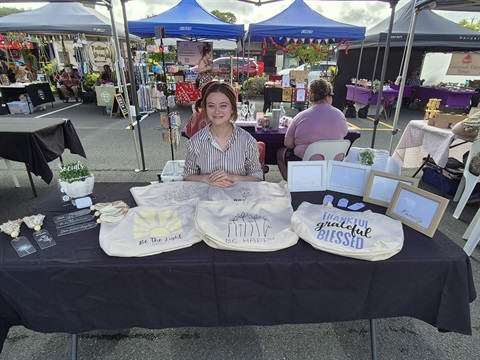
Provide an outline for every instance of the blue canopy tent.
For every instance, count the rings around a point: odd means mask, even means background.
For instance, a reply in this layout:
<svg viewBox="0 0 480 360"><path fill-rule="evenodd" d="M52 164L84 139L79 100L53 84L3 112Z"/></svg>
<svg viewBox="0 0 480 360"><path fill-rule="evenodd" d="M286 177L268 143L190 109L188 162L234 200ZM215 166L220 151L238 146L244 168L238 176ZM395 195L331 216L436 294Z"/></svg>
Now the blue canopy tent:
<svg viewBox="0 0 480 360"><path fill-rule="evenodd" d="M183 0L174 7L158 15L146 19L134 21L128 21L129 32L142 37L155 37L155 26L165 26L165 32L167 37L187 38L222 39L230 39L244 36L244 25L227 23L217 18L200 5L194 0Z"/></svg>
<svg viewBox="0 0 480 360"><path fill-rule="evenodd" d="M296 0L290 6L280 13L262 22L250 24L247 36L250 41L256 42L263 41L263 37L271 37L276 42L281 41L285 42L286 38L327 39L331 42L338 42L343 39L354 40L360 40L364 38L365 34L365 27L360 27L342 23L326 18L311 8L302 0Z"/></svg>

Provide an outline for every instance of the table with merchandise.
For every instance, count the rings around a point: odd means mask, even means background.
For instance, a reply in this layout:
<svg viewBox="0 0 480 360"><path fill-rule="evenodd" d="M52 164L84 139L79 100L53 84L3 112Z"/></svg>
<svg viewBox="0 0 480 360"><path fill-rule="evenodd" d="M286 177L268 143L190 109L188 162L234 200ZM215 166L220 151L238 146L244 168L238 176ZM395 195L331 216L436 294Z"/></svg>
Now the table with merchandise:
<svg viewBox="0 0 480 360"><path fill-rule="evenodd" d="M402 250L385 260L367 261L320 251L302 239L281 250L256 252L226 251L207 245L207 240L176 250L149 256L123 257L106 255L104 234L117 229L115 225L92 222L88 230L62 234L54 217L78 210L72 206L65 207L58 193L54 194L31 212L45 214L42 229L50 231L57 244L20 258L10 243L11 237L0 232L0 350L11 326L21 325L38 332L63 332L74 334L99 329L114 329L136 327L159 329L173 327L197 326L201 327L316 323L412 316L444 331L471 334L470 304L476 297L470 260L461 248L439 231L431 238L403 225L404 244ZM130 183L97 183L92 197L95 204L122 200L130 206L132 223L119 239L123 244L110 243L119 252L126 241L136 248L142 246L142 240L129 235L135 223L135 235L142 234L158 243L185 239L173 236L180 223L176 220L169 230L161 222L182 217L180 211L173 213L164 208L155 215L152 211L141 212L132 194L133 187L140 194L148 184ZM248 220L242 211L228 226L229 231L238 231L251 240L254 230L268 232L265 222L276 219L256 217ZM293 192L291 196L291 207L295 210L305 201L320 205L326 192ZM171 182L151 186L171 186L165 196L184 196L192 182ZM329 191L334 197L333 206L344 197L351 203L362 201L362 197ZM386 208L366 203L365 209L384 215ZM32 239L33 231L23 226L19 234ZM191 226L196 221L189 217L182 227ZM234 206L248 206L246 202L236 201ZM200 201L207 210L211 201ZM248 196L248 191L244 190L236 196ZM230 211L228 205L219 212ZM282 185L267 183L270 187Z"/></svg>

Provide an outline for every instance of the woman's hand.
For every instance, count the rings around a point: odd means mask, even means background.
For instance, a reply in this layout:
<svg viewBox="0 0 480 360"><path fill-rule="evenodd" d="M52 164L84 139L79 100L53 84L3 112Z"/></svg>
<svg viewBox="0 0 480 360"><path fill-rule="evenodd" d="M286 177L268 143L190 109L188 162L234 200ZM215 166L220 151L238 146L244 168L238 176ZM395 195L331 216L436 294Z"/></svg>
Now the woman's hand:
<svg viewBox="0 0 480 360"><path fill-rule="evenodd" d="M208 174L207 181L208 184L220 187L225 188L233 187L235 183L236 177L236 176L228 173L223 170L218 170L213 173L209 175Z"/></svg>

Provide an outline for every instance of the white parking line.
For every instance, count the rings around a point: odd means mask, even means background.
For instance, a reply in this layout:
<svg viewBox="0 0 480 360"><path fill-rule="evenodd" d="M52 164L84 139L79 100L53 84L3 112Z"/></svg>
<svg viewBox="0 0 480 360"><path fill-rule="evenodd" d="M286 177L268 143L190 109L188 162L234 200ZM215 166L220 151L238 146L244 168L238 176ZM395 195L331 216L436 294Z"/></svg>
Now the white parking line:
<svg viewBox="0 0 480 360"><path fill-rule="evenodd" d="M41 118L49 115L52 114L66 110L72 108L76 106L82 105L82 103L75 103L70 106L60 109L43 114L35 117L33 118Z"/></svg>

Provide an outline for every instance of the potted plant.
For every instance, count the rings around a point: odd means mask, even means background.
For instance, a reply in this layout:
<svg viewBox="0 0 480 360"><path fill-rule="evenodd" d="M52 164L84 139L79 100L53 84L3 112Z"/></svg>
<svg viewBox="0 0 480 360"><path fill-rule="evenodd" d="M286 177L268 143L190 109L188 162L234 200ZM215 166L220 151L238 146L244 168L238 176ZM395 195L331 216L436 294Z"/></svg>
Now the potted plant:
<svg viewBox="0 0 480 360"><path fill-rule="evenodd" d="M360 164L371 166L374 164L374 159L375 155L372 150L368 149L365 149L359 152L360 161Z"/></svg>
<svg viewBox="0 0 480 360"><path fill-rule="evenodd" d="M65 164L65 165L60 167L59 180L60 186L63 192L65 192L68 196L72 198L76 198L86 196L93 192L94 182L94 177L90 170L83 164L79 160L78 162Z"/></svg>

